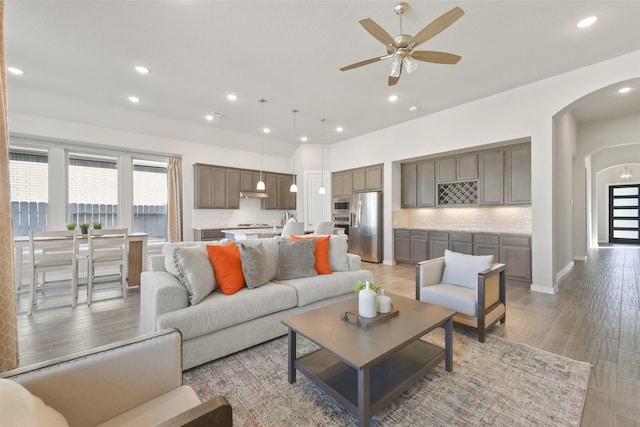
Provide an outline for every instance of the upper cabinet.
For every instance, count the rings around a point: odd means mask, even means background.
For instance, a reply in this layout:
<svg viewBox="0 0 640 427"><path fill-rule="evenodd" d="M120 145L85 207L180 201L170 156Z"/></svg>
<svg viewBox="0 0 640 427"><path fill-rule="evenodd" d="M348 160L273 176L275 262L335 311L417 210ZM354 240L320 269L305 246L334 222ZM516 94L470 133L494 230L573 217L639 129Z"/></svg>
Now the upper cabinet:
<svg viewBox="0 0 640 427"><path fill-rule="evenodd" d="M296 193L292 193L288 190L293 181L293 175L264 172L262 174L266 189L261 191L255 189L260 178L260 171L249 170L202 164L194 164L195 190L194 204L196 209L240 209L240 192L266 192L270 197L263 200L263 209L269 209L296 210Z"/></svg>
<svg viewBox="0 0 640 427"><path fill-rule="evenodd" d="M401 207L405 208L422 207L431 207L435 206L435 161L431 160L401 165Z"/></svg>
<svg viewBox="0 0 640 427"><path fill-rule="evenodd" d="M436 160L437 182L447 182L478 179L478 155L474 153L471 154L466 154L451 158L440 159Z"/></svg>
<svg viewBox="0 0 640 427"><path fill-rule="evenodd" d="M332 193L333 197L340 196L348 196L354 193L383 190L383 164L378 164L365 167L332 173Z"/></svg>
<svg viewBox="0 0 640 427"><path fill-rule="evenodd" d="M530 143L521 144L463 154L453 157L434 158L416 162L401 164L401 208L409 208L444 206L475 206L526 205L531 203L531 158Z"/></svg>
<svg viewBox="0 0 640 427"><path fill-rule="evenodd" d="M332 188L333 196L349 196L353 193L352 176L352 171L346 171L336 172L332 174Z"/></svg>
<svg viewBox="0 0 640 427"><path fill-rule="evenodd" d="M504 152L501 148L500 150L486 151L479 153L479 171L480 175L479 198L480 205L500 205L504 204Z"/></svg>
<svg viewBox="0 0 640 427"><path fill-rule="evenodd" d="M523 144L505 149L506 202L508 205L531 204L531 151L530 144Z"/></svg>

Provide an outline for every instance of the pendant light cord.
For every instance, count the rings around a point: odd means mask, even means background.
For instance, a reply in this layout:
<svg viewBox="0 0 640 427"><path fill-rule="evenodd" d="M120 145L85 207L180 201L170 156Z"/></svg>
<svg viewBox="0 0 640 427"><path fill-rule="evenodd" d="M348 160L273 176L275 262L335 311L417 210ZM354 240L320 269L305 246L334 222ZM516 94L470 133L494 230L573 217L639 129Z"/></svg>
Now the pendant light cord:
<svg viewBox="0 0 640 427"><path fill-rule="evenodd" d="M262 176L263 178L263 135L264 131L263 126L263 103L266 101L263 99L259 99L258 101L260 104L260 127L259 131L260 141L260 179L261 183L263 181Z"/></svg>
<svg viewBox="0 0 640 427"><path fill-rule="evenodd" d="M293 154L293 180L294 186L297 182L296 177L295 161L296 153L296 147L297 143L296 136L296 113L298 112L297 108L292 110L293 116L293 134L294 144L293 149L294 147Z"/></svg>

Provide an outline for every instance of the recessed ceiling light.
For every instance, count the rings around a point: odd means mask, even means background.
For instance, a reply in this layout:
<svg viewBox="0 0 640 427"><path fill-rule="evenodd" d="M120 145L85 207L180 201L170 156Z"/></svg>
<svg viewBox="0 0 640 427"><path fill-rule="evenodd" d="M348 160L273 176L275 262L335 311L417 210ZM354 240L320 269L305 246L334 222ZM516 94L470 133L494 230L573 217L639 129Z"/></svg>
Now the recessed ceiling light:
<svg viewBox="0 0 640 427"><path fill-rule="evenodd" d="M410 108L409 106L409 111L414 112L418 111L419 108L416 106L411 106Z"/></svg>
<svg viewBox="0 0 640 427"><path fill-rule="evenodd" d="M305 136L304 136L300 138L301 142L307 142L308 138Z"/></svg>
<svg viewBox="0 0 640 427"><path fill-rule="evenodd" d="M270 128L266 127L264 128L263 129L263 133L267 134L271 132Z"/></svg>
<svg viewBox="0 0 640 427"><path fill-rule="evenodd" d="M624 87L618 90L618 92L622 94L629 93L627 92L631 91L631 87Z"/></svg>
<svg viewBox="0 0 640 427"><path fill-rule="evenodd" d="M207 115L206 114L205 119L209 121L213 121L214 119L213 115Z"/></svg>
<svg viewBox="0 0 640 427"><path fill-rule="evenodd" d="M336 129L337 132L343 132L343 130L344 130L342 126L338 126Z"/></svg>
<svg viewBox="0 0 640 427"><path fill-rule="evenodd" d="M228 100L232 101L236 101L238 99L237 95L233 94L228 94L227 96Z"/></svg>
<svg viewBox="0 0 640 427"><path fill-rule="evenodd" d="M140 74L144 74L142 75L148 74L150 70L147 67L139 65L137 66L134 67L134 69Z"/></svg>
<svg viewBox="0 0 640 427"><path fill-rule="evenodd" d="M577 27L581 28L585 28L590 26L595 23L598 19L598 17L596 16L592 16L585 18L580 21L577 23Z"/></svg>
<svg viewBox="0 0 640 427"><path fill-rule="evenodd" d="M396 102L398 100L398 96L396 95L390 95L388 98L389 101L392 102Z"/></svg>
<svg viewBox="0 0 640 427"><path fill-rule="evenodd" d="M211 121L219 119L224 115L223 113L215 111L214 111L209 114L205 116L205 118L207 121Z"/></svg>
<svg viewBox="0 0 640 427"><path fill-rule="evenodd" d="M23 75L24 73L24 71L18 68L14 67L8 67L7 70L8 71L13 74L16 75Z"/></svg>
<svg viewBox="0 0 640 427"><path fill-rule="evenodd" d="M140 101L140 99L138 97L134 96L129 96L128 98L130 102L135 103L139 103Z"/></svg>

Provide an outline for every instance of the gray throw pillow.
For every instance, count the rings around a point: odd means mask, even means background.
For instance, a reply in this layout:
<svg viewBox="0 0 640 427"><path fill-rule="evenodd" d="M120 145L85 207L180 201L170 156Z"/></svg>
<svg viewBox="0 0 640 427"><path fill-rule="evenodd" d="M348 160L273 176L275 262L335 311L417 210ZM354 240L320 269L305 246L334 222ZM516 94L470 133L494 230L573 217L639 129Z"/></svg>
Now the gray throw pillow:
<svg viewBox="0 0 640 427"><path fill-rule="evenodd" d="M173 253L175 265L174 266L178 274L177 276L182 285L187 288L189 296L189 301L191 305L196 305L214 290L216 284L213 269L206 250L202 247L195 246L193 247L175 247Z"/></svg>
<svg viewBox="0 0 640 427"><path fill-rule="evenodd" d="M315 238L308 240L302 240L291 243L287 243L283 241L280 242L278 250L278 264L276 278L279 280L284 280L318 275L315 269Z"/></svg>
<svg viewBox="0 0 640 427"><path fill-rule="evenodd" d="M239 247L242 270L246 284L249 289L253 289L269 282L270 278L267 252L261 242L255 246L250 246L240 242Z"/></svg>

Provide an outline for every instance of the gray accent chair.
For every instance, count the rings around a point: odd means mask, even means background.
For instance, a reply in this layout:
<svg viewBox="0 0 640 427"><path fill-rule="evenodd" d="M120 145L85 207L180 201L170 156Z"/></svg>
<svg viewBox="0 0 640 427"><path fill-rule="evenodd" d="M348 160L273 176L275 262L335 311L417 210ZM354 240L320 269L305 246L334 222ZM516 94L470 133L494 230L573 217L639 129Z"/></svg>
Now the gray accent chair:
<svg viewBox="0 0 640 427"><path fill-rule="evenodd" d="M224 397L218 396L202 404L192 388L182 384L182 335L177 329L168 329L121 342L1 373L0 377L15 381L65 417L70 426L94 426L98 425L115 426L127 425L196 426L232 426L232 408Z"/></svg>
<svg viewBox="0 0 640 427"><path fill-rule="evenodd" d="M441 282L445 266L445 258L441 257L420 262L416 266L416 300L432 303L458 312L453 318L454 324L475 330L481 343L485 341L485 330L499 322L506 323L505 264L493 263L490 268L478 273L476 289Z"/></svg>

